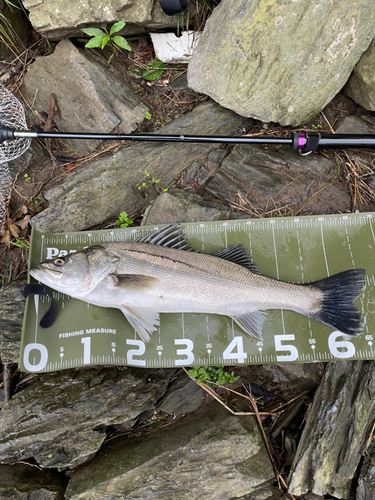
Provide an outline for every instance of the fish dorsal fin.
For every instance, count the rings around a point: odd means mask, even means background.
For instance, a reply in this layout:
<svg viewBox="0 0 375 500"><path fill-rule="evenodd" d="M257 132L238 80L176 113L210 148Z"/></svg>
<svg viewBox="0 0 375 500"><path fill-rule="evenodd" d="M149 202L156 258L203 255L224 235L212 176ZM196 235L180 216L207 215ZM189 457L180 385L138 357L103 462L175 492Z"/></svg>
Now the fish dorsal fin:
<svg viewBox="0 0 375 500"><path fill-rule="evenodd" d="M172 223L168 225L156 230L142 238L135 240L139 243L145 243L157 245L181 250L193 252L195 251L190 245L185 238L184 233L182 226L178 223Z"/></svg>
<svg viewBox="0 0 375 500"><path fill-rule="evenodd" d="M231 316L232 319L251 337L262 339L262 327L267 315L265 312L257 310L257 311L246 312L235 316Z"/></svg>
<svg viewBox="0 0 375 500"><path fill-rule="evenodd" d="M227 260L242 266L246 268L252 272L260 275L261 273L257 266L253 261L245 247L241 244L237 244L210 254L211 255Z"/></svg>

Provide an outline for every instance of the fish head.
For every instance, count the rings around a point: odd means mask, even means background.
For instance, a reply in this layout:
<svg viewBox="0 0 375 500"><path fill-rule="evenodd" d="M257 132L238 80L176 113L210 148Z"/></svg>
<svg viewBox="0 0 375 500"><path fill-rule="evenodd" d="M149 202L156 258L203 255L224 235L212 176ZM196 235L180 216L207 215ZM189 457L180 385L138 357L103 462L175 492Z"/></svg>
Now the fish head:
<svg viewBox="0 0 375 500"><path fill-rule="evenodd" d="M40 263L34 268L30 270L30 275L37 280L50 287L61 292L74 297L82 297L97 286L101 280L115 269L119 258L111 253L106 251L102 246L96 245L75 253L73 253Z"/></svg>

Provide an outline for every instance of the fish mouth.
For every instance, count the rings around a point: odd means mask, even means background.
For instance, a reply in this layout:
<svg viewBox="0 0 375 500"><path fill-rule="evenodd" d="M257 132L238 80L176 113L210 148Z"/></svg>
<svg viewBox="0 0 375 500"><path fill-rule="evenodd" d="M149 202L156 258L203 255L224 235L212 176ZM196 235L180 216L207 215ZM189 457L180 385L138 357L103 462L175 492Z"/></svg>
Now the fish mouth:
<svg viewBox="0 0 375 500"><path fill-rule="evenodd" d="M29 274L35 278L36 279L42 281L44 277L51 277L55 279L61 279L63 275L63 274L61 270L56 268L54 269L45 267L42 265L37 265L36 267L30 270Z"/></svg>

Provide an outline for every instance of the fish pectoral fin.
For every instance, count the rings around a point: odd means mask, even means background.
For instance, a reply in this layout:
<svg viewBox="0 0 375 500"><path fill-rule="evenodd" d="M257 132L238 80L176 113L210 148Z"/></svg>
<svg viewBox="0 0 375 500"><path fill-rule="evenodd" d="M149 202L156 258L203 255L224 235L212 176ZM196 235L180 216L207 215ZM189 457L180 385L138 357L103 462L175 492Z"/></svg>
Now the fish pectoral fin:
<svg viewBox="0 0 375 500"><path fill-rule="evenodd" d="M262 340L262 327L267 315L265 312L257 310L257 311L246 312L236 316L230 316L249 336L257 338Z"/></svg>
<svg viewBox="0 0 375 500"><path fill-rule="evenodd" d="M159 280L156 278L149 276L142 275L122 274L109 274L109 277L113 286L128 290L135 291L142 291L154 288Z"/></svg>
<svg viewBox="0 0 375 500"><path fill-rule="evenodd" d="M120 308L126 318L130 324L139 335L144 342L148 342L150 339L150 335L152 332L157 330L157 328L160 324L160 317L158 312L151 309L139 307L128 307L123 304Z"/></svg>

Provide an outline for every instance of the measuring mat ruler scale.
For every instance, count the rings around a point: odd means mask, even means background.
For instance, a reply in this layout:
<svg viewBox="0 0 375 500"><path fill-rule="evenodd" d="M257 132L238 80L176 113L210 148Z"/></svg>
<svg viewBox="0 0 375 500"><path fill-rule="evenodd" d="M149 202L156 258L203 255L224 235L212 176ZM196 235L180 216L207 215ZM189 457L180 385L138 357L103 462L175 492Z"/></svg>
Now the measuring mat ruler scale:
<svg viewBox="0 0 375 500"><path fill-rule="evenodd" d="M344 271L363 268L366 272L366 286L354 302L364 321L363 333L357 336L346 335L315 320L289 310L271 309L266 311L259 324L243 325L258 331L262 338L251 337L237 324L238 318L233 319L224 315L200 313L165 313L160 315L160 325L155 326L155 317L145 318L152 327L142 331L135 318L126 319L121 309L101 307L73 298L63 293L51 290L57 305L57 317L50 328L41 328L40 323L51 306L51 298L47 295L34 295L27 298L23 326L19 369L30 372L45 372L89 365L123 365L143 367L164 367L285 363L297 363L346 359L374 359L375 303L375 213L354 214L206 222L181 224L188 246L184 249L225 256L225 248L239 244L245 246L262 275L298 285L319 281ZM116 242L129 242L141 239L152 242L161 225L87 232L41 234L33 229L31 237L29 271L45 260L64 263L64 257L88 247ZM136 276L134 283L127 282L124 286L149 286L149 276ZM121 286L121 279L130 279L125 275L113 274L108 277L116 281L115 286Z"/></svg>

